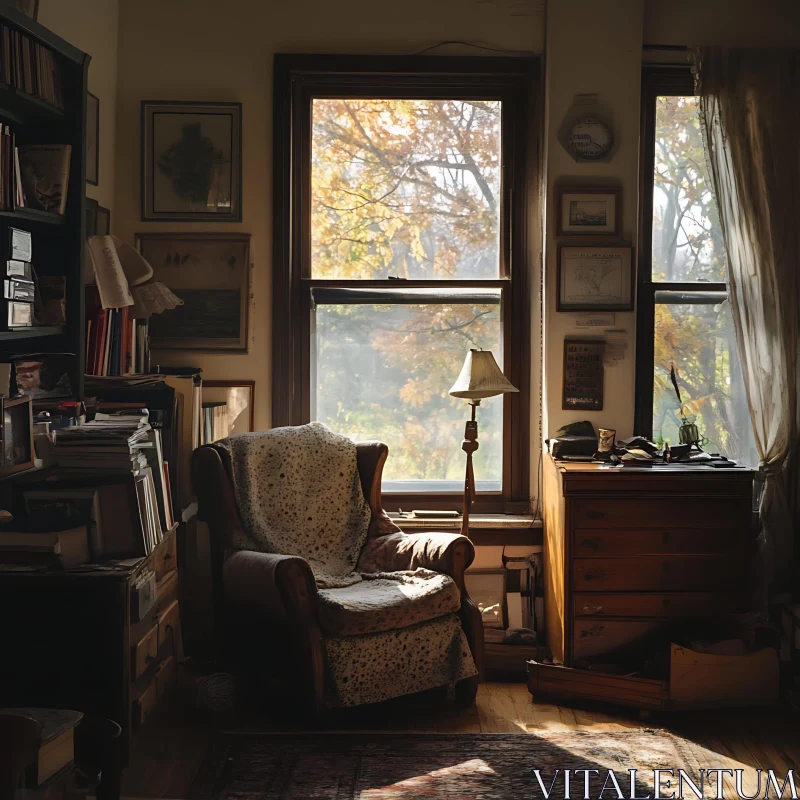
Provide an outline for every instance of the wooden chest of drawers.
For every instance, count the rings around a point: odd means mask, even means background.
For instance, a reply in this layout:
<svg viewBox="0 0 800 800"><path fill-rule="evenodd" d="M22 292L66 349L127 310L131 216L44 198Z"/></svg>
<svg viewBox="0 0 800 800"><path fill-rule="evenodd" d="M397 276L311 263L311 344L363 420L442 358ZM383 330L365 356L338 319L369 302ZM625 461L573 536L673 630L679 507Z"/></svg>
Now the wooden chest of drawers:
<svg viewBox="0 0 800 800"><path fill-rule="evenodd" d="M545 533L544 560L546 637L555 661L571 666L600 658L609 653L635 645L637 641L680 619L745 610L749 597L746 566L752 552L753 534L752 498L753 472L745 469L725 470L710 468L642 468L606 469L598 465L555 462L550 455L545 457L544 478Z"/></svg>
<svg viewBox="0 0 800 800"><path fill-rule="evenodd" d="M173 529L148 557L117 567L68 571L0 572L0 604L11 613L0 614L0 641L5 642L4 658L0 660L0 706L68 707L110 718L122 725L122 744L127 755L132 737L176 684L177 664L182 658L178 594L177 532ZM138 614L131 602L133 586L147 569L155 573L156 591L155 604L137 621Z"/></svg>

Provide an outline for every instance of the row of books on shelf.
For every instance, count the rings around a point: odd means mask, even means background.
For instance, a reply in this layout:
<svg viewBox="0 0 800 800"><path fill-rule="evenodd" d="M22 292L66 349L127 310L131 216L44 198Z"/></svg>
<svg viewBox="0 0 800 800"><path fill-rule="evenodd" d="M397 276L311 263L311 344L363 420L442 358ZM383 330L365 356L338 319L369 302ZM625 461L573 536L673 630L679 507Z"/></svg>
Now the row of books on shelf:
<svg viewBox="0 0 800 800"><path fill-rule="evenodd" d="M17 144L16 135L10 125L2 124L0 128L0 210L14 210L18 208L29 208L61 215L65 214L72 151L71 144Z"/></svg>
<svg viewBox="0 0 800 800"><path fill-rule="evenodd" d="M0 28L0 80L8 85L51 104L60 109L64 108L60 66L54 52L22 32L3 24Z"/></svg>
<svg viewBox="0 0 800 800"><path fill-rule="evenodd" d="M149 324L147 319L130 318L130 307L103 309L95 286L87 286L86 309L86 351L85 356L86 374L100 376L122 376L149 372Z"/></svg>

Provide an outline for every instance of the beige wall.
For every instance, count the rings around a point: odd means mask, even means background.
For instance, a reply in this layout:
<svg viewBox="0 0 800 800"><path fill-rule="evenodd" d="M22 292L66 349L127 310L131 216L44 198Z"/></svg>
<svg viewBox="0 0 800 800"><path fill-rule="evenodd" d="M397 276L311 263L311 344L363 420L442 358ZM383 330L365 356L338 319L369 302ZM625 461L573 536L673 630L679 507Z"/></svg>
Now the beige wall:
<svg viewBox="0 0 800 800"><path fill-rule="evenodd" d="M543 4L535 0L412 0L396 5L367 0L267 2L256 0L120 0L116 217L114 231L131 241L136 231L206 230L251 232L253 277L251 306L250 353L244 356L186 352L155 352L161 363L200 365L207 378L248 378L256 380L256 426L268 427L270 402L271 258L272 57L275 52L290 52L411 54L445 40L464 40L497 48L542 52L544 40ZM140 101L153 99L239 101L243 103L243 223L214 225L145 223L140 222L139 175ZM484 51L449 46L447 50L479 54Z"/></svg>
<svg viewBox="0 0 800 800"><path fill-rule="evenodd" d="M118 0L40 0L39 21L51 30L78 48L91 55L88 78L88 90L100 99L99 181L98 186L87 185L87 196L96 199L100 205L112 210L112 225L114 222L116 116L117 64L118 42Z"/></svg>

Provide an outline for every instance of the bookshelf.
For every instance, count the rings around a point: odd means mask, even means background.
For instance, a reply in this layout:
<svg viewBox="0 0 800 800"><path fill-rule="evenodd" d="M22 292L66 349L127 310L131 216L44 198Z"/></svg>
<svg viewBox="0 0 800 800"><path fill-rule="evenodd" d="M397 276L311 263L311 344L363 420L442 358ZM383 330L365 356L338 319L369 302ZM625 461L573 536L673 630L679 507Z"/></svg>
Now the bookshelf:
<svg viewBox="0 0 800 800"><path fill-rule="evenodd" d="M0 23L53 51L61 76L64 109L0 81L0 123L10 125L15 133L17 145L38 144L70 144L72 149L65 215L27 208L0 211L0 243L6 242L8 227L31 231L33 247L33 263L38 275L66 276L66 325L31 327L0 332L0 361L24 353L74 353L70 377L74 397L82 397L85 353L85 320L83 274L85 241L86 111L87 74L90 57L30 18L9 8L0 11ZM3 251L0 264L4 264L7 256Z"/></svg>

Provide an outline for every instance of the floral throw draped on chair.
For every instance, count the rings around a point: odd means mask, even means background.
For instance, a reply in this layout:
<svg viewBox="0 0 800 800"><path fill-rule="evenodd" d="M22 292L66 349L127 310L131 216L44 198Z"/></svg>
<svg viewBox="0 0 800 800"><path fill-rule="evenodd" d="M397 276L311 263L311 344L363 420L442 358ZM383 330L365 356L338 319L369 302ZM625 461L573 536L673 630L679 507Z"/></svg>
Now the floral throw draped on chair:
<svg viewBox="0 0 800 800"><path fill-rule="evenodd" d="M731 305L756 444L766 482L760 504L762 552L767 556L763 590L773 604L787 601L792 581L793 537L798 525L798 339L800 324L800 195L800 50L767 50L708 47L696 51L702 127L705 145L727 250Z"/></svg>

